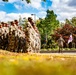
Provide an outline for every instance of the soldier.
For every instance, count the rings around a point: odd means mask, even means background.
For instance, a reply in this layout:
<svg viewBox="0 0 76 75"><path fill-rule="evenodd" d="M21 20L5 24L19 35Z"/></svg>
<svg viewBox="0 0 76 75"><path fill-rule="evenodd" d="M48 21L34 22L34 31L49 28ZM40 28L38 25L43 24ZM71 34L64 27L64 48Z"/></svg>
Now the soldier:
<svg viewBox="0 0 76 75"><path fill-rule="evenodd" d="M8 50L14 52L15 52L15 30L13 21L9 23L12 25L10 25L9 30L8 43Z"/></svg>
<svg viewBox="0 0 76 75"><path fill-rule="evenodd" d="M1 22L2 28L1 27L2 31L2 49L5 50L4 45L5 41L4 43L4 39L5 35L4 37L5 31L4 22Z"/></svg>
<svg viewBox="0 0 76 75"><path fill-rule="evenodd" d="M28 21L26 25L27 26L26 31L26 43L28 52L36 52L38 41L36 44L36 40L40 40L40 38L39 32L36 26L31 17L28 17ZM35 38L38 37L39 39ZM33 45L33 43L34 43L34 44ZM40 48L39 47L39 49L40 49Z"/></svg>
<svg viewBox="0 0 76 75"><path fill-rule="evenodd" d="M31 17L28 17L28 21L29 23L27 24L31 24L34 29L38 34L39 32L36 26Z"/></svg>
<svg viewBox="0 0 76 75"><path fill-rule="evenodd" d="M5 28L7 35L9 32L9 26L6 22L5 24Z"/></svg>
<svg viewBox="0 0 76 75"><path fill-rule="evenodd" d="M4 49L7 50L8 44L8 35L9 31L7 23L4 23Z"/></svg>
<svg viewBox="0 0 76 75"><path fill-rule="evenodd" d="M24 38L25 36L21 26L19 26L19 33L18 37L19 35L18 47L18 51L16 52L24 52L24 49L23 49L25 45L25 43L23 42L25 42Z"/></svg>
<svg viewBox="0 0 76 75"><path fill-rule="evenodd" d="M26 41L25 34L22 35L24 35L23 38L23 48L22 53L27 53L26 45Z"/></svg>
<svg viewBox="0 0 76 75"><path fill-rule="evenodd" d="M14 30L15 32L14 22L12 21L10 22L9 31L13 32Z"/></svg>
<svg viewBox="0 0 76 75"><path fill-rule="evenodd" d="M18 21L19 20L14 20L14 24L15 30L15 49L18 53L18 46L19 44L18 45L19 39L19 30L18 26L19 28Z"/></svg>
<svg viewBox="0 0 76 75"><path fill-rule="evenodd" d="M63 38L62 39L62 35L59 36L61 37L57 40L59 48L59 51L60 53L63 47L64 42L65 42Z"/></svg>
<svg viewBox="0 0 76 75"><path fill-rule="evenodd" d="M3 43L2 38L2 27L0 23L0 49L2 49L2 41Z"/></svg>
<svg viewBox="0 0 76 75"><path fill-rule="evenodd" d="M14 23L17 27L18 25L18 20L14 20Z"/></svg>
<svg viewBox="0 0 76 75"><path fill-rule="evenodd" d="M22 29L22 35L21 39L22 43L22 53L26 53L25 52L27 53L26 46L26 40L24 31Z"/></svg>

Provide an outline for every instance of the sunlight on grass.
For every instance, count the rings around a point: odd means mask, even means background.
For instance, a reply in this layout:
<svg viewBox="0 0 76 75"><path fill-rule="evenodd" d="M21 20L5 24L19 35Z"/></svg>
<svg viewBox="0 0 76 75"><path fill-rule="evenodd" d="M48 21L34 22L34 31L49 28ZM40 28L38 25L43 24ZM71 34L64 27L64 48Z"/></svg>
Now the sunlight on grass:
<svg viewBox="0 0 76 75"><path fill-rule="evenodd" d="M18 53L20 54L16 53L4 52L0 54L0 66L1 70L0 71L0 75L76 75L76 66L75 68L76 64L76 57L75 55L63 54L39 54L41 53L35 54L26 54Z"/></svg>

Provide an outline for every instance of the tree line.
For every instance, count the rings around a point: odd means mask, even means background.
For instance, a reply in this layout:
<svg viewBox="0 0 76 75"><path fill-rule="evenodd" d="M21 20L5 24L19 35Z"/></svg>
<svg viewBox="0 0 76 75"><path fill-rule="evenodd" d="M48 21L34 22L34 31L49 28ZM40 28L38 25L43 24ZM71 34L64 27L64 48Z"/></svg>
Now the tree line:
<svg viewBox="0 0 76 75"><path fill-rule="evenodd" d="M75 42L76 36L76 17L73 17L73 18L69 20L70 19L65 19L64 23L60 23L60 22L61 21L57 20L57 16L54 12L53 10L47 10L46 13L47 13L45 18L44 19L40 18L40 20L37 24L37 26L40 32L41 36L42 49L43 48L52 48L56 47L55 43L56 45L56 40L58 39L60 35L62 35L66 43L67 43L67 42L69 38L70 34L73 34L73 38L75 43L76 41ZM65 46L66 48L66 45Z"/></svg>

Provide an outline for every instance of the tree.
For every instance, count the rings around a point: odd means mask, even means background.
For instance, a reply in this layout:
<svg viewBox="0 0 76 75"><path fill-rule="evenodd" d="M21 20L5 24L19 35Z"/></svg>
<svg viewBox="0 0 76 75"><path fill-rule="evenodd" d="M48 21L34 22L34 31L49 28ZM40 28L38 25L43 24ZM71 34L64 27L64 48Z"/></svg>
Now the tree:
<svg viewBox="0 0 76 75"><path fill-rule="evenodd" d="M76 27L71 26L73 25L67 24L63 24L65 25L61 28L57 28L52 36L55 41L57 41L59 38L61 34L64 40L65 40L64 47L67 47L68 40L70 35L72 34L73 38L73 42L76 42L75 40L76 38Z"/></svg>
<svg viewBox="0 0 76 75"><path fill-rule="evenodd" d="M70 24L70 20L66 19L65 22L65 24Z"/></svg>
<svg viewBox="0 0 76 75"><path fill-rule="evenodd" d="M46 10L47 14L45 18L40 20L40 23L37 25L39 29L40 30L42 43L45 43L47 45L48 40L50 40L50 36L53 32L53 30L55 30L58 26L59 28L59 21L55 18L57 18L57 16L54 12L53 10L47 10L47 12Z"/></svg>
<svg viewBox="0 0 76 75"><path fill-rule="evenodd" d="M31 3L31 0L20 0L22 1L26 1L27 3ZM3 0L1 1L7 2L10 0ZM47 0L41 0L45 2Z"/></svg>
<svg viewBox="0 0 76 75"><path fill-rule="evenodd" d="M55 40L59 40L58 39L61 34L65 40L67 36L69 39L69 35L72 34L73 34L74 30L73 26L69 24L63 24L65 25L61 28L57 28L54 32ZM68 41L68 40L67 39L67 41Z"/></svg>
<svg viewBox="0 0 76 75"><path fill-rule="evenodd" d="M69 20L67 18L65 21L66 24L71 24L72 26L76 26L76 17L73 17L73 18Z"/></svg>
<svg viewBox="0 0 76 75"><path fill-rule="evenodd" d="M75 26L76 26L76 17L73 17L71 20L72 25Z"/></svg>

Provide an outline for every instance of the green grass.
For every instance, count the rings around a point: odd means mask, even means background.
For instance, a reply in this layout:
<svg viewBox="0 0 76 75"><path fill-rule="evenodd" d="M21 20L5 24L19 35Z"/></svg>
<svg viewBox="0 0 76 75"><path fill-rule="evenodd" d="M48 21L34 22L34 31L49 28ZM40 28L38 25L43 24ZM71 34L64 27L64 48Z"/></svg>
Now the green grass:
<svg viewBox="0 0 76 75"><path fill-rule="evenodd" d="M19 53L21 54L7 52L5 51L0 51L0 75L76 75L76 55L60 54L25 54Z"/></svg>

